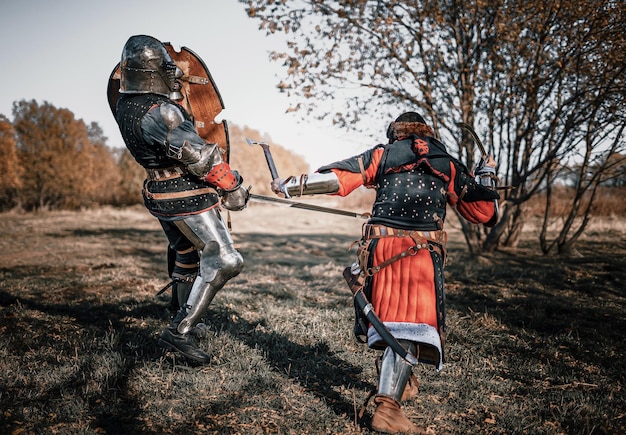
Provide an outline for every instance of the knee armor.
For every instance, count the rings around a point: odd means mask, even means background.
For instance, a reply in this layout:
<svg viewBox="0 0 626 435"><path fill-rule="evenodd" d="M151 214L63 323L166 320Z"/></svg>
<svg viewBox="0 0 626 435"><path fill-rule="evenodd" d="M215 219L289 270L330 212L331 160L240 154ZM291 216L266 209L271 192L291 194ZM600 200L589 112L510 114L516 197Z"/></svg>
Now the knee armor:
<svg viewBox="0 0 626 435"><path fill-rule="evenodd" d="M223 286L226 282L240 273L244 264L242 256L235 248L231 237L217 210L213 209L202 214L190 216L175 223L181 231L199 250L199 274L196 278L183 308L186 314L184 318L176 325L179 333L189 332L200 320L215 295Z"/></svg>

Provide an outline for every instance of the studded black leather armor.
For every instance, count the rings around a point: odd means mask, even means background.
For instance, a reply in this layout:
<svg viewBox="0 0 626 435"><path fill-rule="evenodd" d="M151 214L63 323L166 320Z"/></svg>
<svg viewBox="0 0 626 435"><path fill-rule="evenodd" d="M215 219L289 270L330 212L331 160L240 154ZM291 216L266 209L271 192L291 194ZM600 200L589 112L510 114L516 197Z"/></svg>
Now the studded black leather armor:
<svg viewBox="0 0 626 435"><path fill-rule="evenodd" d="M217 204L219 197L212 186L189 173L179 161L167 155L168 144L164 143L160 144L147 142L144 138L142 131L142 119L150 108L161 103L172 101L165 97L154 94L121 94L117 104L117 119L121 133L127 147L138 163L146 169L148 176L144 184L143 194L145 207L154 215L163 219L175 219L181 216L196 214L211 208ZM185 118L189 118L186 112L181 108Z"/></svg>
<svg viewBox="0 0 626 435"><path fill-rule="evenodd" d="M404 229L431 230L442 229L445 220L448 195L463 196L466 201L498 199L498 194L475 183L466 167L447 153L443 144L433 137L419 137L425 142L427 153L419 155L414 148L415 135L388 145L380 145L360 155L322 167L318 172L324 172L334 168L360 173L359 159L367 169L371 164L373 151L379 148L384 149L377 173L375 186L377 194L372 210L372 216L369 222Z"/></svg>

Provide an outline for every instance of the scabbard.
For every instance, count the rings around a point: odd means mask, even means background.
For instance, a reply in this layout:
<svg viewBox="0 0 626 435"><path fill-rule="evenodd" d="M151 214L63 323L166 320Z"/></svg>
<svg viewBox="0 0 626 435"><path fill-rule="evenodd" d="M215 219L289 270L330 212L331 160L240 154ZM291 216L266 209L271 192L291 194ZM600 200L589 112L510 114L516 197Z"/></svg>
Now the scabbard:
<svg viewBox="0 0 626 435"><path fill-rule="evenodd" d="M371 304L367 299L361 288L354 293L354 298L366 317L372 325L391 349L413 367L418 362L417 358L403 347L395 338L375 313Z"/></svg>

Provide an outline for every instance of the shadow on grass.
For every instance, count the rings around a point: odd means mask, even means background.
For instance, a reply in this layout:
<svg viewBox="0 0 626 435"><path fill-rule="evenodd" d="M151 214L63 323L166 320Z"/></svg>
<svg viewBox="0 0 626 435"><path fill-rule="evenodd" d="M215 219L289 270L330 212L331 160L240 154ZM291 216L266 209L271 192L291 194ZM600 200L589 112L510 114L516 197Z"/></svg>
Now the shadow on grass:
<svg viewBox="0 0 626 435"><path fill-rule="evenodd" d="M5 365L3 380L5 392L1 395L4 411L0 427L10 432L26 426L38 433L43 433L57 425L73 433L84 432L92 419L116 426L125 420L134 420L141 412L141 403L126 387L129 376L141 361L157 361L163 353L155 346L154 336L150 330L128 324L124 319L131 317L144 318L149 317L158 318L163 316L163 308L156 304L127 299L118 303L98 304L83 302L72 304L48 303L44 300L15 295L2 291L0 297L2 308L0 327L4 332L1 339L5 356L10 356L3 364L11 365L12 360L20 362L19 370L7 373ZM136 430L131 433L141 433L141 427ZM114 431L106 433L124 433Z"/></svg>
<svg viewBox="0 0 626 435"><path fill-rule="evenodd" d="M337 387L350 386L358 389L367 390L374 388L372 384L361 381L362 367L351 364L338 356L331 351L326 343L321 343L311 346L298 344L277 333L255 331L252 335L247 332L256 329L258 322L250 323L240 318L235 322L228 320L234 314L240 314L235 311L223 309L216 307L209 312L210 323L235 336L248 347L260 349L271 366L277 373L285 374L291 379L297 382L306 391L321 399L338 415L353 413L354 403L345 401L337 391Z"/></svg>
<svg viewBox="0 0 626 435"><path fill-rule="evenodd" d="M451 274L455 290L447 294L447 307L474 319L481 315L495 319L503 328L494 333L501 337L505 330L510 338L498 339L498 361L505 361L499 374L505 379L518 381L516 393L524 396L545 397L556 396L555 404L563 397L562 389L580 387L595 388L606 383L607 379L624 379L623 371L616 361L616 355L622 355L626 342L623 332L626 328L624 299L626 290L617 284L625 281L626 258L622 256L589 256L577 258L514 255L500 253L490 258L490 267L477 267L481 272L464 274L460 267ZM488 330L483 334L475 330L477 352L487 355L491 353L480 340L492 346ZM450 341L458 340L465 332L457 331L450 334ZM538 370L542 370L542 376L538 377ZM464 335L463 340L473 339Z"/></svg>
<svg viewBox="0 0 626 435"><path fill-rule="evenodd" d="M149 294L133 292L146 277L165 276L165 240L161 232L128 229L76 230L46 235L64 242L97 243L107 247L107 256L81 252L85 261L0 268L0 305L0 400L3 410L0 419L0 431L88 433L230 433L252 428L265 413L279 416L278 431L290 432L296 423L290 422L289 401L302 398L277 394L285 385L271 383L272 377L243 375L242 393L270 401L265 407L247 412L245 424L236 427L242 396L221 393L201 401L196 378L171 387L168 376L179 378L187 373L219 383L220 367L207 374L202 367L167 357L156 343L159 331L170 321L164 301L156 302ZM450 345L470 347L479 358L491 359L493 370L504 382L515 381L508 428L515 428L522 421L517 408L523 400L537 407L559 402L560 396L577 399L559 387L573 380L586 379L583 370L601 367L600 387L614 380L618 386L625 379L615 359L624 354L624 258L617 255L568 260L498 253L486 263L472 264L460 254L449 269L448 308L472 319L463 324L469 331L450 331ZM343 386L368 391L376 386L361 380L369 362L349 360L322 341L304 346L270 330L269 317L263 315L263 304L269 298L288 308L337 310L349 301L349 289L338 291L337 283L344 286L340 273L328 272L326 266L339 271L355 258L347 248L359 235L298 234L281 236L243 233L234 236L247 264L243 273L227 285L238 290L234 304L221 304L219 300L210 306L208 317L211 328L239 343L260 353L272 372L316 399L341 422L349 421L356 405L340 392ZM570 428L581 427L585 413L553 417L546 414L528 424L557 419ZM504 327L491 337L488 328L478 334L480 315L494 319ZM241 301L257 313L254 321L245 320L246 313L235 304ZM84 276L97 270L102 280L85 287ZM309 429L324 428L325 420L310 418L298 424L320 424ZM503 397L510 393L492 385L485 390ZM177 418L166 414L173 408L184 409ZM477 384L484 388L489 382L477 373ZM539 380L535 367L549 373ZM130 379L148 375L141 385ZM141 277L132 275L140 263ZM605 400L600 391L592 400ZM203 424L202 428L190 426L190 422ZM119 267L119 274L107 273ZM466 382L460 379L457 390Z"/></svg>
<svg viewBox="0 0 626 435"><path fill-rule="evenodd" d="M607 257L592 259L573 259L542 257L506 256L510 258L492 257L494 264L480 272L468 275L459 270L453 271L451 281L456 282L455 291L448 293L447 306L462 312L487 313L495 317L502 323L520 330L531 330L544 337L551 337L557 334L577 333L580 348L593 349L601 342L625 342L622 331L626 330L624 314L626 290L616 284L626 279L626 258ZM586 357L593 357L594 353L588 353ZM593 270L593 275L589 274L589 270Z"/></svg>
<svg viewBox="0 0 626 435"><path fill-rule="evenodd" d="M46 369L37 366L42 363L50 370L54 366L69 366L71 373L57 379L27 381L3 378L6 389L1 397L5 413L0 418L0 428L10 431L22 429L25 421L30 421L27 427L36 431L43 431L56 425L80 432L87 426L110 433L153 433L142 424L143 403L134 391L129 391L128 380L138 368L147 364L169 364L163 358L164 352L157 346L154 325L158 323L157 330L167 324L166 305L126 296L113 303L104 303L95 295L68 295L68 288L80 285L80 274L89 273L90 269L62 271L53 265L20 267L0 270L0 274L10 281L17 281L38 275L37 283L27 291L19 292L0 291L2 341L5 355L17 356L22 365L20 372L34 376L48 376ZM372 385L359 381L360 367L353 365L332 353L326 344L303 346L273 332L247 333L259 324L242 320L241 313L213 304L209 310L210 323L218 330L228 332L248 347L260 349L275 372L296 382L306 391L323 401L338 416L353 414L354 403L347 401L336 391L339 386L350 386L362 389L372 389ZM117 353L121 356L113 372L100 389L92 384L97 381L92 375L101 363ZM228 413L239 406L240 399L233 398L200 405L206 411ZM195 433L176 421L169 427L153 432ZM329 262L328 255L304 255L307 265ZM155 254L145 250L133 248L130 254L148 260ZM283 261L294 267L296 257L302 258L302 251L295 250ZM45 282L63 288L62 294L52 295L46 291ZM302 236L303 239L324 243L325 236ZM39 390L35 394L23 395L27 389ZM129 319L140 319L150 326L144 326ZM262 234L253 237L255 243L263 239ZM97 231L98 238L111 231ZM294 239L290 237L285 243L289 247ZM301 295L291 295L296 300ZM260 385L250 385L252 390Z"/></svg>

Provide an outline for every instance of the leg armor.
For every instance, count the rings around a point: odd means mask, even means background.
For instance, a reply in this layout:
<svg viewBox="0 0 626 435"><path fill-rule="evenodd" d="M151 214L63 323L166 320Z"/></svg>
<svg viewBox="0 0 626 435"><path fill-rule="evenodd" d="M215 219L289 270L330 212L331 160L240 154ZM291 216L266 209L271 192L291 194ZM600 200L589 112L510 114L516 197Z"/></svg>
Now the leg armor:
<svg viewBox="0 0 626 435"><path fill-rule="evenodd" d="M412 367L403 358L398 355L388 346L384 352L381 364L378 391L378 395L383 395L392 398L397 402L401 401L405 387L412 372ZM399 342L413 354L416 352L416 343L404 340Z"/></svg>
<svg viewBox="0 0 626 435"><path fill-rule="evenodd" d="M227 281L239 274L243 267L243 256L234 248L233 241L216 208L198 215L193 215L174 222L176 226L199 250L200 258L200 267L199 274L194 281L188 297L180 311L185 311L176 316L175 323L181 318L181 314L185 315L176 326L178 332L182 334L188 333L200 320L215 295L224 285Z"/></svg>

